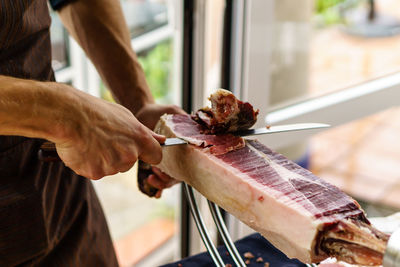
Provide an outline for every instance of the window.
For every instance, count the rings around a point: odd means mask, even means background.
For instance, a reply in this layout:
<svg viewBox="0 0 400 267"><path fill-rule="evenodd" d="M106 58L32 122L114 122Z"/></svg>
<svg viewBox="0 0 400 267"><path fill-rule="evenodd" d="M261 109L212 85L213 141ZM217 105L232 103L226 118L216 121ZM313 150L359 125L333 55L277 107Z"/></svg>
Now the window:
<svg viewBox="0 0 400 267"><path fill-rule="evenodd" d="M396 72L400 71L400 56L397 45L400 39L400 14L398 1L384 1L380 0L370 1L332 1L318 0L314 8L311 21L312 33L310 37L310 73L309 90L311 94L317 94L329 92L351 86Z"/></svg>
<svg viewBox="0 0 400 267"><path fill-rule="evenodd" d="M398 1L389 1L340 0L328 1L324 0L308 1L301 2L283 1L265 1L271 16L263 30L265 39L264 53L269 59L269 63L265 71L268 75L270 89L268 101L270 105L284 104L291 100L296 100L319 96L391 74L400 70L400 58L397 45L400 39L400 17ZM253 5L258 5L255 0Z"/></svg>
<svg viewBox="0 0 400 267"><path fill-rule="evenodd" d="M129 28L131 33L132 38L134 38L158 28L164 26L168 24L168 12L167 1L165 0L156 1L152 0L148 1L134 0L122 0L121 2L124 14Z"/></svg>

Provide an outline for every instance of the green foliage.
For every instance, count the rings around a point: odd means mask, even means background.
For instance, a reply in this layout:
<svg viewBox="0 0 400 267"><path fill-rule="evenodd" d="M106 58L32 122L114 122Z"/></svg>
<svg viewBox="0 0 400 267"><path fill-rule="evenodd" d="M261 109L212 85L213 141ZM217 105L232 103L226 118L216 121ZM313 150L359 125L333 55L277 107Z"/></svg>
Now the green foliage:
<svg viewBox="0 0 400 267"><path fill-rule="evenodd" d="M172 72L172 40L167 40L146 51L142 52L138 55L138 60L141 65L143 69L149 86L153 95L157 102L167 103L170 102L169 96ZM101 83L100 87L101 93L101 97L106 100L113 102L115 102L110 91L105 87L104 83Z"/></svg>
<svg viewBox="0 0 400 267"><path fill-rule="evenodd" d="M138 55L138 59L145 73L147 81L155 99L163 102L167 102L168 95L171 81L172 63L172 44L171 40L168 40L157 45L157 46L145 53Z"/></svg>
<svg viewBox="0 0 400 267"><path fill-rule="evenodd" d="M316 0L315 5L315 9L317 14L322 14L326 12L331 8L337 5L337 4L345 2L345 0Z"/></svg>
<svg viewBox="0 0 400 267"><path fill-rule="evenodd" d="M333 24L342 23L343 21L342 11L346 8L347 8L347 0L316 0L315 3L315 7L316 17L317 23L321 26L331 25Z"/></svg>

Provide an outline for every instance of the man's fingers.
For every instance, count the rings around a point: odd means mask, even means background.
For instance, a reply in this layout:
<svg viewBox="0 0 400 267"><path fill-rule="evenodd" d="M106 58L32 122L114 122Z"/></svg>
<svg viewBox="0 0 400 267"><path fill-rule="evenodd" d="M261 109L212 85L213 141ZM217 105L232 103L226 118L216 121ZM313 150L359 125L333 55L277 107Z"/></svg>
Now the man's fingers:
<svg viewBox="0 0 400 267"><path fill-rule="evenodd" d="M153 131L151 132L153 137L161 144L163 144L165 142L166 138L164 135L162 135L155 133Z"/></svg>
<svg viewBox="0 0 400 267"><path fill-rule="evenodd" d="M152 169L152 170L156 176L166 184L166 187L170 187L178 183L179 183L179 181L164 173L159 169L153 166Z"/></svg>
<svg viewBox="0 0 400 267"><path fill-rule="evenodd" d="M167 110L165 112L168 114L187 114L184 110L179 107L175 105L169 105L168 107L167 105Z"/></svg>
<svg viewBox="0 0 400 267"><path fill-rule="evenodd" d="M141 139L142 143L141 143L139 148L140 152L139 159L147 163L156 165L157 164L161 161L162 157L162 149L160 145L158 140L154 137L153 136L152 131L148 130L147 129L145 134L144 132L143 135ZM160 136L160 140L161 138L163 136Z"/></svg>
<svg viewBox="0 0 400 267"><path fill-rule="evenodd" d="M157 175L162 181L167 182L169 182L172 178L168 175L164 173L159 169L153 166L152 165L152 170L156 176Z"/></svg>
<svg viewBox="0 0 400 267"><path fill-rule="evenodd" d="M158 190L154 197L158 199L160 198L162 194L162 190Z"/></svg>
<svg viewBox="0 0 400 267"><path fill-rule="evenodd" d="M152 175L149 175L147 180L150 185L158 189L163 189L167 188L167 183L164 182L155 175L154 174L150 174Z"/></svg>

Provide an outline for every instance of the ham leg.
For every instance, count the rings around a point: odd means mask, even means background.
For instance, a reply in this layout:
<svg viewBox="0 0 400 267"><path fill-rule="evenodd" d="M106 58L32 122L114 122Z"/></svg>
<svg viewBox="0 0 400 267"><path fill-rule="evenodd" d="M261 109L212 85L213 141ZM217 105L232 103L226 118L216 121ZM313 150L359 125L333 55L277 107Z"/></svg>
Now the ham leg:
<svg viewBox="0 0 400 267"><path fill-rule="evenodd" d="M329 184L277 153L256 141L245 140L241 146L242 138L229 135L230 141L218 135L204 135L204 130L187 115L164 115L156 127L157 132L168 137L179 137L188 140L191 145L165 147L162 161L157 167L167 174L192 186L207 198L220 206L261 234L290 258L296 258L305 263L319 262L328 257L333 256L348 262L366 265L377 265L381 264L388 237L372 227L357 202L334 186Z"/></svg>

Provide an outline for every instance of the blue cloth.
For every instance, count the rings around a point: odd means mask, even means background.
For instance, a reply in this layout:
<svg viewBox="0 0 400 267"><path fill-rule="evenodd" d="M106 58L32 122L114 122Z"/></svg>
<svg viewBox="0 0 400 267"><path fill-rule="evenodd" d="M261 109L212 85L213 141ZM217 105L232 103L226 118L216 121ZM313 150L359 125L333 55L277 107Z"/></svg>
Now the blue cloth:
<svg viewBox="0 0 400 267"><path fill-rule="evenodd" d="M49 2L51 6L54 10L58 10L59 9L66 4L74 0L49 0Z"/></svg>
<svg viewBox="0 0 400 267"><path fill-rule="evenodd" d="M264 267L264 262L269 262L270 267L306 267L306 265L295 259L289 259L281 252L259 234L253 234L235 242L235 243L238 250L243 259L246 260L243 255L246 252L251 252L255 257L250 260L250 264L246 265L249 267ZM192 256L170 264L163 265L163 267L177 267L178 265L184 267L211 267L215 266L208 252L207 252ZM225 247L221 245L218 250L223 260L226 264L229 263L235 266ZM256 262L257 257L262 257L263 262Z"/></svg>

